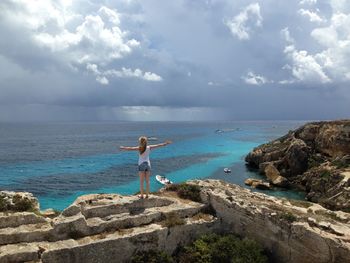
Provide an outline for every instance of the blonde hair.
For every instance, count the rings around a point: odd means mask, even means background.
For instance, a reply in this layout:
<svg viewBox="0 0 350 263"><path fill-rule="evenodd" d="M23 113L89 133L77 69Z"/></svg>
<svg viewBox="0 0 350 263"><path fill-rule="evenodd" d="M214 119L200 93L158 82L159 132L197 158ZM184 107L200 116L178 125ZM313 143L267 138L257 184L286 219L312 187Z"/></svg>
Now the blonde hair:
<svg viewBox="0 0 350 263"><path fill-rule="evenodd" d="M147 137L143 136L139 137L139 153L142 154L145 152L147 145Z"/></svg>

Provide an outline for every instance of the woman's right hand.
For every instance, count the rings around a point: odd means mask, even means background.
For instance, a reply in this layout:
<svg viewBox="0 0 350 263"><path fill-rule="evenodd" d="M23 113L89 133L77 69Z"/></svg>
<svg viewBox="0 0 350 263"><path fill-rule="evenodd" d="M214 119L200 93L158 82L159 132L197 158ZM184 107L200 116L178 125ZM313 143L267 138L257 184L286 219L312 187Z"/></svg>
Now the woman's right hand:
<svg viewBox="0 0 350 263"><path fill-rule="evenodd" d="M172 143L172 141L168 140L164 142L167 144L167 145Z"/></svg>

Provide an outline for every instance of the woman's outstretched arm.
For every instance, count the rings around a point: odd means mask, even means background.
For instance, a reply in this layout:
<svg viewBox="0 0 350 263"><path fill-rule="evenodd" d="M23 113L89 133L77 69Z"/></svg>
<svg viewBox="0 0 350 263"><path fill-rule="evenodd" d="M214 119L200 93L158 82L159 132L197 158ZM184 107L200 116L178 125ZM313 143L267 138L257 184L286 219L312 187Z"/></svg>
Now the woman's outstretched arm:
<svg viewBox="0 0 350 263"><path fill-rule="evenodd" d="M168 140L163 143L152 145L150 145L151 150L152 149L162 147L172 143L173 142Z"/></svg>
<svg viewBox="0 0 350 263"><path fill-rule="evenodd" d="M140 148L136 146L137 147L130 147L124 146L120 146L120 149L123 150L130 151L137 150Z"/></svg>

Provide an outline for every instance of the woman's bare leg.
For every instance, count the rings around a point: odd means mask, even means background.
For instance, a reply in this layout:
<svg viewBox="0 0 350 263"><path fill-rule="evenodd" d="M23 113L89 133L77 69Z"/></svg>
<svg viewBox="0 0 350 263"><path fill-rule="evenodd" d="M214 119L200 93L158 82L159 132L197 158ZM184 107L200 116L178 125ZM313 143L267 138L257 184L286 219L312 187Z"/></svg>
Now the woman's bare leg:
<svg viewBox="0 0 350 263"><path fill-rule="evenodd" d="M150 171L146 171L148 172L145 172L146 182L146 198L148 198L150 187L150 176L151 172Z"/></svg>
<svg viewBox="0 0 350 263"><path fill-rule="evenodd" d="M142 199L143 197L143 193L144 191L143 192L144 186L143 188L144 184L144 178L146 173L144 172L139 172L140 182L140 195Z"/></svg>

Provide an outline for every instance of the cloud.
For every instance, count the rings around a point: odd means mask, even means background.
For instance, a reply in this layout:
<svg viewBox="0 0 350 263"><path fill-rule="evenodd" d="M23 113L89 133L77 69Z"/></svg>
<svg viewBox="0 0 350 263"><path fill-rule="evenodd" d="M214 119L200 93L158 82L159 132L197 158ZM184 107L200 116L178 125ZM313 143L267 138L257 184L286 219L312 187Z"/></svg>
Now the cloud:
<svg viewBox="0 0 350 263"><path fill-rule="evenodd" d="M317 3L317 0L302 0L298 3L301 5L306 5L304 4L312 5Z"/></svg>
<svg viewBox="0 0 350 263"><path fill-rule="evenodd" d="M96 79L96 81L103 85L108 85L109 84L109 80L104 76L97 76Z"/></svg>
<svg viewBox="0 0 350 263"><path fill-rule="evenodd" d="M335 79L343 81L345 80L349 80L348 74L350 71L350 14L346 14L337 12L333 14L330 23L327 27L323 27L314 29L311 33L311 35L324 49L320 52L315 55L322 64L323 66L333 77Z"/></svg>
<svg viewBox="0 0 350 263"><path fill-rule="evenodd" d="M133 70L129 68L122 67L122 69L120 70L111 69L103 71L99 70L97 65L95 64L87 64L87 65L86 69L95 75L96 75L96 80L100 83L104 85L108 85L110 81L106 78L108 77L127 78L135 78L143 80L150 81L158 82L163 80L162 77L154 73L150 72L144 72L140 69L136 68L138 69Z"/></svg>
<svg viewBox="0 0 350 263"><path fill-rule="evenodd" d="M333 12L334 14L338 12L347 14L350 13L350 5L348 0L330 0L330 4L333 10Z"/></svg>
<svg viewBox="0 0 350 263"><path fill-rule="evenodd" d="M282 80L277 82L282 85L294 84L295 82L295 80L291 79L289 80Z"/></svg>
<svg viewBox="0 0 350 263"><path fill-rule="evenodd" d="M43 51L48 50L52 58L58 62L76 71L86 67L89 64L96 64L105 66L114 61L119 60L129 55L140 46L140 42L129 36L129 33L121 28L121 15L114 9L109 8L103 5L88 15L66 7L72 5L72 1L36 1L34 3L22 0L5 0L4 5L8 11L2 12L6 21L11 24L19 27L30 36L29 40ZM100 83L107 84L106 78L98 78ZM16 21L21 21L21 25Z"/></svg>
<svg viewBox="0 0 350 263"><path fill-rule="evenodd" d="M138 69L133 70L128 68L124 68L124 67L120 70L109 70L103 73L107 76L114 76L122 78L137 78L149 81L153 81L157 82L158 81L162 81L162 77L154 73L150 72L143 72L142 70Z"/></svg>
<svg viewBox="0 0 350 263"><path fill-rule="evenodd" d="M269 80L265 77L254 73L255 72L250 71L245 75L247 76L242 76L242 78L246 84L253 85L257 85L259 86L267 83L271 83L274 82Z"/></svg>
<svg viewBox="0 0 350 263"><path fill-rule="evenodd" d="M45 32L33 34L38 44L44 47L47 47L54 53L65 58L66 62L73 67L77 67L91 63L96 63L99 65L106 65L114 60L120 59L131 53L133 49L138 47L140 44L137 40L128 38L128 33L120 28L120 21L119 14L114 10L102 6L96 15L88 15L83 19L82 23L73 30L69 31L64 23L58 33L49 33Z"/></svg>
<svg viewBox="0 0 350 263"><path fill-rule="evenodd" d="M315 22L320 23L325 21L324 19L320 17L317 13L306 9L299 9L298 12L300 15L308 18L310 22Z"/></svg>
<svg viewBox="0 0 350 263"><path fill-rule="evenodd" d="M240 40L246 40L250 39L250 36L253 31L253 28L260 27L262 26L262 23L263 19L260 12L260 7L259 3L253 3L244 8L239 14L232 19L227 21L225 21L225 25L229 28L232 34Z"/></svg>
<svg viewBox="0 0 350 263"><path fill-rule="evenodd" d="M121 58L132 52L133 48L137 47L140 43L136 40L132 38L128 39L128 33L120 28L120 15L114 10L102 6L98 11L96 15L88 15L83 18L81 23L72 29L68 28L69 19L60 21L55 32L38 32L39 27L33 34L34 39L43 47L47 47L54 53L60 53L66 58L68 63L76 64L93 63L107 63L115 59ZM65 11L54 6L50 7L60 16L66 16ZM73 17L80 14L70 14ZM40 15L40 12L31 15ZM29 5L31 4L26 1L23 1ZM45 26L45 21L41 24Z"/></svg>
<svg viewBox="0 0 350 263"><path fill-rule="evenodd" d="M223 85L217 82L210 81L206 84L209 86L220 86Z"/></svg>
<svg viewBox="0 0 350 263"><path fill-rule="evenodd" d="M285 47L284 52L290 62L290 69L294 78L298 81L312 83L340 83L349 81L350 63L350 13L346 13L350 8L350 4L340 0L331 0L332 13L327 26L312 28L310 35L315 42L319 45L318 52L312 52L305 50L298 50L296 47L297 43L290 35L289 29L285 29L281 31L283 37L287 43Z"/></svg>
<svg viewBox="0 0 350 263"><path fill-rule="evenodd" d="M197 1L117 0L113 1L101 0L92 1L76 0L38 0L34 1L14 0L0 0L0 120L15 118L24 119L55 119L54 115L69 119L135 119L171 119L175 115L180 119L190 119L190 113L199 112L199 108L209 108L193 116L247 119L325 117L324 103L330 100L327 116L348 116L348 104L350 93L349 20L349 1L334 0L326 1L259 1ZM226 108L223 115L209 113L223 104ZM306 111L296 111L296 102L298 108L309 107L315 114L306 116ZM313 12L324 21L309 23ZM253 101L257 103L249 109L245 106ZM138 107L144 107L150 114L146 114ZM284 111L275 111L277 104ZM107 84L111 88L100 88Z"/></svg>
<svg viewBox="0 0 350 263"><path fill-rule="evenodd" d="M131 37L128 31L122 30L121 26L122 16L117 10L102 6L98 9L96 13L85 15L68 11L63 6L71 5L72 1L63 1L61 6L50 1L37 1L32 9L32 4L22 0L17 0L15 4L23 6L20 13L25 26L27 24L33 39L40 47L48 48L57 59L62 61L74 70L78 71L85 68L96 76L96 81L104 85L109 85L108 77L114 76L119 78L132 77L148 81L160 81L163 79L158 75L151 72L143 72L139 69L132 70L123 67L121 71L116 71L113 69L107 69L103 72L98 72L97 68L102 66L105 68L111 63L125 58L142 45L139 41ZM55 25L55 30L43 29L41 28L47 28L50 23ZM50 12L53 16L47 16L46 12Z"/></svg>
<svg viewBox="0 0 350 263"><path fill-rule="evenodd" d="M282 36L286 39L287 45L284 50L284 52L287 56L291 63L290 67L293 76L296 80L304 82L315 82L328 83L332 80L327 76L318 60L317 61L317 56L310 55L307 51L303 50L297 50L295 46L295 41L290 35L288 28L286 28L281 31Z"/></svg>

